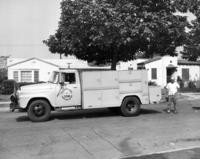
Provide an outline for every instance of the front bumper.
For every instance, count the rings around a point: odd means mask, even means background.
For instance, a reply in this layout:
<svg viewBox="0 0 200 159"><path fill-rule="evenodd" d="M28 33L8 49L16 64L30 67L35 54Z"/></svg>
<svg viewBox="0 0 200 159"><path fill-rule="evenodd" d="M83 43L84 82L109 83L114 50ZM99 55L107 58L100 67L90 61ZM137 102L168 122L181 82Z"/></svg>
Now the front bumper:
<svg viewBox="0 0 200 159"><path fill-rule="evenodd" d="M17 96L14 94L12 94L10 98L11 102L10 105L10 109L12 112L16 109L21 109L22 110L24 109L20 107L19 104Z"/></svg>

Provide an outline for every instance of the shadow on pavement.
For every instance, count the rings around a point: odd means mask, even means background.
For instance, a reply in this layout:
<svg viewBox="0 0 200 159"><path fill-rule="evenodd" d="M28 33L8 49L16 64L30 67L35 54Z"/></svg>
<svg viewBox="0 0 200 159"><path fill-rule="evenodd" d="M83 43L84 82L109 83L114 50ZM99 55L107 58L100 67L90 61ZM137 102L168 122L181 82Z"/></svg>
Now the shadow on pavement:
<svg viewBox="0 0 200 159"><path fill-rule="evenodd" d="M149 109L141 109L140 115L141 113L141 115L144 114L156 114L163 113L157 110Z"/></svg>
<svg viewBox="0 0 200 159"><path fill-rule="evenodd" d="M25 116L21 116L16 118L17 123L18 122L21 122L30 121L27 115Z"/></svg>
<svg viewBox="0 0 200 159"><path fill-rule="evenodd" d="M95 109L91 110L85 110L67 111L60 111L52 112L51 117L50 115L50 120L58 119L60 120L73 119L90 118L101 118L108 117L119 116L120 118L121 114L119 113L110 111L107 109ZM150 109L141 109L140 115L154 114L163 113L156 110ZM19 122L21 122L30 121L27 115L25 115L17 117L16 121Z"/></svg>
<svg viewBox="0 0 200 159"><path fill-rule="evenodd" d="M195 110L200 110L200 107L197 107L193 106L192 108Z"/></svg>

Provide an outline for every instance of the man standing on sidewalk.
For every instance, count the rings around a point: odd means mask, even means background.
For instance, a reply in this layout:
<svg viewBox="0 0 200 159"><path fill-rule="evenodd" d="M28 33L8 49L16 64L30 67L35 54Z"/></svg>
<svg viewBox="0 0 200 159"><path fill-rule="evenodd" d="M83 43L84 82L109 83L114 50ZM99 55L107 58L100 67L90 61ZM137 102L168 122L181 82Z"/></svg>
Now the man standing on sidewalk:
<svg viewBox="0 0 200 159"><path fill-rule="evenodd" d="M173 111L176 115L177 111L176 106L176 102L178 90L180 87L178 83L174 81L176 80L172 79L171 80L167 85L166 87L168 91L168 104L167 113L171 113L169 112ZM174 107L172 110L172 104Z"/></svg>

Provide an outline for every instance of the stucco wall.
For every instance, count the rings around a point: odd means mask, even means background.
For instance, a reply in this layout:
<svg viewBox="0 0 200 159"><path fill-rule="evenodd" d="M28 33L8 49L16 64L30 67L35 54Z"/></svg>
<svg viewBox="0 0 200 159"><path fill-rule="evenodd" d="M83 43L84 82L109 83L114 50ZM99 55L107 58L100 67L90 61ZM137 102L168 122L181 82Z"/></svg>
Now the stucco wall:
<svg viewBox="0 0 200 159"><path fill-rule="evenodd" d="M162 67L158 67L158 66L162 66L162 60L157 60L159 61L156 61L146 64L145 68L148 70L148 81L150 81L154 82L159 85L162 85ZM157 79L152 79L152 70L150 69L155 68L157 69Z"/></svg>
<svg viewBox="0 0 200 159"><path fill-rule="evenodd" d="M148 60L146 59L135 59L137 60L133 60L125 62L119 62L119 66L118 64L116 68L118 70L126 70L130 69L137 70L137 64L141 62Z"/></svg>
<svg viewBox="0 0 200 159"><path fill-rule="evenodd" d="M189 69L189 80L192 81L196 81L200 80L200 66L198 65L178 65L177 73L179 77L180 76L182 80L182 69L185 68Z"/></svg>
<svg viewBox="0 0 200 159"><path fill-rule="evenodd" d="M163 87L166 86L167 82L167 68L169 65L173 65L173 66L177 67L177 57L165 56L160 59L161 60L154 61L145 65L145 67L148 71L148 80L151 81L156 82L156 84ZM151 69L153 68L157 68L157 79L152 79L151 76Z"/></svg>

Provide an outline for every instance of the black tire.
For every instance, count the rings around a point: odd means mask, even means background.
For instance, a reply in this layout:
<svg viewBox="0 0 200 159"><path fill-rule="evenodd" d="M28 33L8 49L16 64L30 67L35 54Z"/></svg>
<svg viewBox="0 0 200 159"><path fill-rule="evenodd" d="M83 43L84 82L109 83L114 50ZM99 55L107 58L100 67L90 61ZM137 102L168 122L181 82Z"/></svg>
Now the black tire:
<svg viewBox="0 0 200 159"><path fill-rule="evenodd" d="M48 102L44 100L36 100L32 102L31 103L28 108L28 111L27 111L29 119L34 122L39 122L46 121L48 120L50 116L51 108Z"/></svg>
<svg viewBox="0 0 200 159"><path fill-rule="evenodd" d="M131 116L135 116L139 114L140 112L140 108L141 104L137 97L126 97L123 101L121 107L121 112L123 116L127 116L127 117Z"/></svg>

